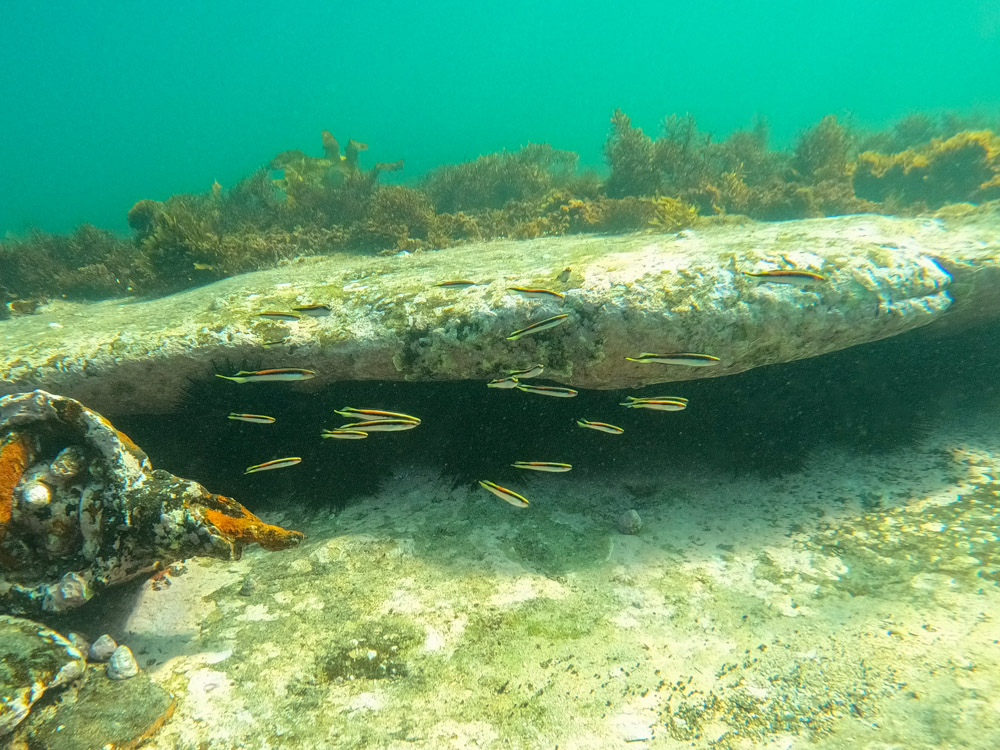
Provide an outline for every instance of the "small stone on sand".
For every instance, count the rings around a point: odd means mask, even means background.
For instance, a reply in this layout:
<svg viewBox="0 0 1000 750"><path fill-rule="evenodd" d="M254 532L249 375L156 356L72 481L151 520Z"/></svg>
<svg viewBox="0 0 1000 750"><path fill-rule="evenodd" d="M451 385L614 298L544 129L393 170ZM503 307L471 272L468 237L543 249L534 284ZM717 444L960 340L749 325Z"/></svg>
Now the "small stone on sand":
<svg viewBox="0 0 1000 750"><path fill-rule="evenodd" d="M136 676L139 672L139 667L130 649L126 646L122 645L117 647L111 656L107 666L107 674L110 679L127 679Z"/></svg>
<svg viewBox="0 0 1000 750"><path fill-rule="evenodd" d="M622 513L617 520L617 527L620 533L627 535L633 535L638 534L642 527L643 523L637 511L632 508Z"/></svg>
<svg viewBox="0 0 1000 750"><path fill-rule="evenodd" d="M119 646L116 642L109 634L103 634L90 646L87 657L89 661L104 662L111 658L112 655Z"/></svg>
<svg viewBox="0 0 1000 750"><path fill-rule="evenodd" d="M244 579L240 588L237 593L242 596L251 596L254 592L256 588L256 583L252 577L248 575Z"/></svg>

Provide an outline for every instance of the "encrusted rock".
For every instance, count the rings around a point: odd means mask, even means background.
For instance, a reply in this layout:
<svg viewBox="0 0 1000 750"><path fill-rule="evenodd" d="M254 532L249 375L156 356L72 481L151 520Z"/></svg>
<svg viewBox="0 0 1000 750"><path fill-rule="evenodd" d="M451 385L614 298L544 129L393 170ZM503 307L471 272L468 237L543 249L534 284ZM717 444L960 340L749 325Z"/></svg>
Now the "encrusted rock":
<svg viewBox="0 0 1000 750"><path fill-rule="evenodd" d="M63 636L31 620L0 615L0 738L9 733L26 717L31 707L46 691L70 682L81 675L86 665L82 654Z"/></svg>
<svg viewBox="0 0 1000 750"><path fill-rule="evenodd" d="M622 513L617 520L617 527L619 532L626 535L634 535L639 533L642 528L643 524L642 520L638 512L633 508Z"/></svg>
<svg viewBox="0 0 1000 750"><path fill-rule="evenodd" d="M63 612L81 606L92 596L92 591L86 578L75 572L70 572L63 575L56 584L45 587L42 599L42 609L51 612Z"/></svg>
<svg viewBox="0 0 1000 750"><path fill-rule="evenodd" d="M133 654L127 646L119 645L112 654L107 665L107 676L112 679L127 679L136 676L139 672L139 667Z"/></svg>
<svg viewBox="0 0 1000 750"><path fill-rule="evenodd" d="M64 612L80 606L101 590L181 559L198 555L228 559L239 558L245 545L256 543L267 549L283 549L297 544L303 535L264 523L231 498L211 493L199 484L152 468L144 452L100 415L72 399L39 391L0 397L0 561L0 607L13 612Z"/></svg>
<svg viewBox="0 0 1000 750"><path fill-rule="evenodd" d="M91 645L88 654L89 661L103 662L108 661L118 647L117 642L108 634L103 634Z"/></svg>
<svg viewBox="0 0 1000 750"><path fill-rule="evenodd" d="M306 367L320 374L305 389L340 380L490 380L518 362L542 362L552 380L584 388L615 389L736 373L760 366L806 358L889 337L930 324L955 328L1000 316L1000 222L860 215L786 222L708 221L678 234L582 235L472 244L404 257L329 256L236 277L159 299L83 304L53 303L40 314L6 320L0 362L0 392L42 386L75 396L110 414L169 411L191 378L212 377L213 362L255 360L263 367ZM708 353L721 359L715 367L688 367L625 361L641 353ZM257 316L263 310L287 310L304 302L325 302L336 314L283 325ZM822 279L803 288L751 278L743 274L788 269L817 273ZM560 313L569 316L559 327L511 341L509 333ZM526 299L509 286L543 287L565 295L563 299ZM456 275L479 282L466 290L435 286ZM277 337L287 345L268 349L262 344Z"/></svg>
<svg viewBox="0 0 1000 750"><path fill-rule="evenodd" d="M103 667L90 666L82 680L74 684L75 690L65 692L55 704L34 710L18 730L17 739L24 738L26 746L34 750L95 750L99 748L130 750L147 746L146 741L156 734L174 712L175 698L143 673L128 680L109 680Z"/></svg>

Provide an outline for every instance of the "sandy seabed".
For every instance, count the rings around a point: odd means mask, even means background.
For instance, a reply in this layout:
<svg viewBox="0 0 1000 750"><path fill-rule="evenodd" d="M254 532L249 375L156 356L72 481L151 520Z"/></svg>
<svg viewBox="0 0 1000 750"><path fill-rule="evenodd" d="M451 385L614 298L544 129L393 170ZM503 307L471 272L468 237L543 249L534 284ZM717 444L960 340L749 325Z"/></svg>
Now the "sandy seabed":
<svg viewBox="0 0 1000 750"><path fill-rule="evenodd" d="M152 677L178 696L177 712L149 747L159 750L327 748L994 748L1000 745L1000 553L996 520L1000 496L1000 402L940 421L919 445L869 457L833 449L813 455L803 470L774 480L707 476L695 466L651 465L645 475L592 475L580 466L569 474L528 476L518 488L533 501L529 509L512 508L479 489L451 488L431 471L398 471L379 492L334 515L288 509L264 517L306 531L307 542L283 554L250 550L240 562L192 561L160 591L145 583L132 605L102 624L135 652ZM637 536L619 534L615 520L626 509L637 509L645 525Z"/></svg>

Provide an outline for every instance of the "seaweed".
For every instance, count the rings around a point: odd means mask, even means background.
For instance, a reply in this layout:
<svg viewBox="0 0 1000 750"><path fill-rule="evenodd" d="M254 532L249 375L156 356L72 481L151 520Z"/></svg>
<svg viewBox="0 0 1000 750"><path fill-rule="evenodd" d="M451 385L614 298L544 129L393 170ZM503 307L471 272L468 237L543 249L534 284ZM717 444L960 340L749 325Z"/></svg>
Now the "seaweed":
<svg viewBox="0 0 1000 750"><path fill-rule="evenodd" d="M25 238L8 238L0 243L0 274L9 300L39 300L67 294L83 299L98 299L129 294L133 291L134 247L130 241L119 237L112 232L83 223L71 234L63 235L34 231Z"/></svg>
<svg viewBox="0 0 1000 750"><path fill-rule="evenodd" d="M978 202L1000 198L1000 138L990 130L960 132L946 139L935 138L923 148L912 148L896 154L865 152L859 155L853 179L853 188L856 195L871 201L893 201L898 204L938 208L949 203Z"/></svg>
<svg viewBox="0 0 1000 750"><path fill-rule="evenodd" d="M696 222L698 216L697 210L691 205L677 198L662 196L655 200L653 217L649 221L650 227L666 232L675 232L690 226Z"/></svg>
<svg viewBox="0 0 1000 750"><path fill-rule="evenodd" d="M269 175L268 170L261 168L237 182L229 191L219 189L216 198L219 204L218 229L224 233L251 227L260 229L282 225L282 205L279 192Z"/></svg>
<svg viewBox="0 0 1000 750"><path fill-rule="evenodd" d="M791 165L794 172L802 181L814 184L827 180L846 181L850 179L850 170L852 141L847 129L838 122L835 115L827 115L818 124L801 135L795 147Z"/></svg>
<svg viewBox="0 0 1000 750"><path fill-rule="evenodd" d="M735 214L762 220L785 220L866 211L911 213L956 203L1000 199L1000 141L992 128L998 123L979 115L911 113L884 131L864 133L829 115L802 133L792 149L774 150L769 146L770 123L763 116L720 141L700 130L692 114L667 116L656 140L643 133L620 108L614 110L604 148L608 174L577 173L578 154L533 142L518 150L486 154L464 163L439 167L410 185L379 185L380 174L402 170L403 161L364 163L369 147L351 138L343 148L330 130L321 132L322 156L312 156L300 150L286 150L226 190L217 181L203 193L174 195L162 201L141 199L128 211L129 239L85 224L66 236L36 232L0 241L0 317L30 313L49 297L87 299L170 292L304 255L343 252L380 253L447 247L457 243L503 237L522 238L590 232L677 231L705 216Z"/></svg>
<svg viewBox="0 0 1000 750"><path fill-rule="evenodd" d="M527 201L539 199L549 191L566 183L575 171L579 155L572 152L554 149L548 144L530 144L514 152L503 151L479 156L475 161L440 167L431 171L421 183L420 189L427 194L436 211L448 213L495 209L502 209L511 201Z"/></svg>
<svg viewBox="0 0 1000 750"><path fill-rule="evenodd" d="M610 173L604 185L604 191L608 197L617 198L632 196L653 195L660 191L662 182L660 165L654 161L655 153L654 143L641 129L632 126L630 118L620 109L615 109L611 119L611 130L604 145L604 154Z"/></svg>
<svg viewBox="0 0 1000 750"><path fill-rule="evenodd" d="M680 194L703 191L704 186L712 182L711 176L720 170L713 168L711 161L711 137L698 131L697 124L693 116L688 113L683 116L671 115L664 119L662 126L662 136L655 141L653 165L661 172L661 183L663 192L670 194Z"/></svg>

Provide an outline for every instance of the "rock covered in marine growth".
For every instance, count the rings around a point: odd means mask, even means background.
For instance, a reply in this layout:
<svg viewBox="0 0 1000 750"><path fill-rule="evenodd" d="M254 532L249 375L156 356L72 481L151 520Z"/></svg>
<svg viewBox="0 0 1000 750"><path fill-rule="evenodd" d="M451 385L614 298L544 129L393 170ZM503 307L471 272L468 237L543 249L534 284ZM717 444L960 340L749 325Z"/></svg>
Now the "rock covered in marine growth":
<svg viewBox="0 0 1000 750"><path fill-rule="evenodd" d="M56 704L34 710L18 729L14 739L24 738L23 744L14 747L27 747L33 750L91 750L109 748L129 750L147 746L147 741L156 734L171 717L176 707L176 699L142 672L127 680L110 679L101 667L89 666L82 680L74 684L74 689L64 693Z"/></svg>
<svg viewBox="0 0 1000 750"><path fill-rule="evenodd" d="M199 484L153 468L144 452L100 415L72 399L37 391L0 398L0 606L12 612L64 612L81 605L101 590L184 558L199 556L238 559L245 545L255 543L275 551L296 545L303 535L264 523L234 500L208 491Z"/></svg>
<svg viewBox="0 0 1000 750"><path fill-rule="evenodd" d="M63 636L35 622L21 618L0 615L0 737L10 733L27 715L32 705L49 690L66 684L81 676L86 665L83 655Z"/></svg>
<svg viewBox="0 0 1000 750"><path fill-rule="evenodd" d="M489 380L528 363L544 363L547 377L578 388L616 389L731 374L761 366L811 357L895 335L934 323L963 325L1000 316L1000 222L995 218L902 218L862 215L764 224L728 217L675 234L547 237L529 241L499 241L389 257L337 256L306 258L278 268L242 275L159 299L84 304L53 302L36 314L4 321L0 369L0 392L40 386L76 397L109 414L168 412L190 380L220 373L212 362L255 362L262 368L305 367L319 374L305 389L343 380ZM696 352L718 356L718 367L692 367L626 361L642 353ZM803 287L745 274L796 268L823 277ZM328 305L332 312L324 317L260 316L263 311L288 312L301 305ZM511 340L508 335L552 316L566 314L563 325ZM532 296L510 287L544 288L564 296ZM476 285L440 285L465 279Z"/></svg>

